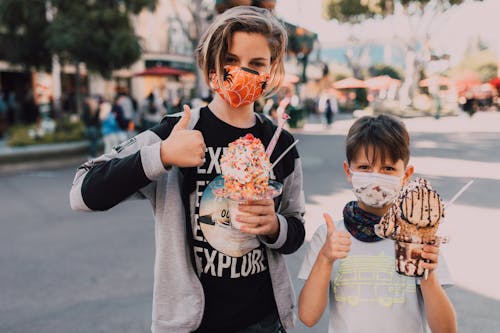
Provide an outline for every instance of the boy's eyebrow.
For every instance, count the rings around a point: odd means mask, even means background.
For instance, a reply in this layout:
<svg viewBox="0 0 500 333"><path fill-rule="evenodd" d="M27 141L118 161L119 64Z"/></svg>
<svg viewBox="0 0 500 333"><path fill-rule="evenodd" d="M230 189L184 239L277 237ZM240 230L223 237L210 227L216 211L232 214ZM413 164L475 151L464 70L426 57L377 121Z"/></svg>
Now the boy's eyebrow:
<svg viewBox="0 0 500 333"><path fill-rule="evenodd" d="M255 61L267 61L268 59L264 57L259 57L257 58L253 58L250 60ZM240 58L236 55L228 52L227 55L227 57L233 57L237 59L238 59Z"/></svg>
<svg viewBox="0 0 500 333"><path fill-rule="evenodd" d="M263 57L259 57L257 58L252 58L252 60L268 61L267 60L269 59Z"/></svg>

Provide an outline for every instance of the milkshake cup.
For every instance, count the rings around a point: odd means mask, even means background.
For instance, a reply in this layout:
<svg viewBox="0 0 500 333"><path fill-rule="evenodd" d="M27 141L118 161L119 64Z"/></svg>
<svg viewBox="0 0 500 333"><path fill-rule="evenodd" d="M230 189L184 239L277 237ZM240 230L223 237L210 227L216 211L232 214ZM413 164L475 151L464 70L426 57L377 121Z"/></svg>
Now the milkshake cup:
<svg viewBox="0 0 500 333"><path fill-rule="evenodd" d="M400 241L395 241L395 258L396 272L402 275L413 277L423 277L424 273L424 269L419 266L420 262L424 260L421 256L422 249L425 244Z"/></svg>
<svg viewBox="0 0 500 333"><path fill-rule="evenodd" d="M409 241L395 240L395 260L396 272L402 275L413 277L422 277L426 278L426 270L420 267L421 262L426 260L421 256L424 245L422 242L413 242ZM428 243L430 245L436 245L445 244L449 241L447 237L434 236L434 240Z"/></svg>
<svg viewBox="0 0 500 333"><path fill-rule="evenodd" d="M228 205L230 221L231 227L235 229L240 230L242 225L243 224L236 220L236 216L241 215L243 216L248 215L252 215L249 213L240 211L239 208L240 203L244 203L247 201L239 201L228 199Z"/></svg>
<svg viewBox="0 0 500 333"><path fill-rule="evenodd" d="M212 184L212 190L216 197L227 200L231 227L238 230L241 229L242 223L236 220L237 215L252 215L251 213L243 212L239 210L240 203L246 203L249 201L272 199L280 195L281 194L283 185L273 180L269 180L268 185L268 189L265 193L261 193L259 196L255 195L248 198L243 197L237 194L228 192L224 187L224 182L223 178L219 178L214 182Z"/></svg>

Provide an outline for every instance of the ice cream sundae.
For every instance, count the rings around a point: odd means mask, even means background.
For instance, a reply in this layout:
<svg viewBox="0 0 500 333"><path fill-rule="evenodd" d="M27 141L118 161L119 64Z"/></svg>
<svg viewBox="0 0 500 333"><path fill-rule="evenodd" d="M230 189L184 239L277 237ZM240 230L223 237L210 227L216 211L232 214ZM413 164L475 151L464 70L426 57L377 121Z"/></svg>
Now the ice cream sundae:
<svg viewBox="0 0 500 333"><path fill-rule="evenodd" d="M420 252L423 244L435 244L439 241L436 235L437 230L441 221L444 216L444 206L438 193L434 191L427 180L419 178L407 184L403 189L397 199L382 218L379 224L375 226L375 231L380 237L392 239L396 241L396 267L397 271L403 274L411 276L421 276L423 271L418 264L421 259Z"/></svg>

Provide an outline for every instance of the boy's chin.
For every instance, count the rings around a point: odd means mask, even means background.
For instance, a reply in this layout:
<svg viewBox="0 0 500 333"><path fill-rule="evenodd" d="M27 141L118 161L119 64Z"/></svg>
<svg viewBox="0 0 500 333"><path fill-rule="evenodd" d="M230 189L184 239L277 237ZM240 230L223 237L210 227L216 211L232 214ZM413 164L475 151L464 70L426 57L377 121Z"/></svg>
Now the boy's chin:
<svg viewBox="0 0 500 333"><path fill-rule="evenodd" d="M384 206L380 207L376 207L370 206L361 201L358 200L358 204L360 208L367 212L377 215L381 217L387 212L392 205L394 203L389 203Z"/></svg>

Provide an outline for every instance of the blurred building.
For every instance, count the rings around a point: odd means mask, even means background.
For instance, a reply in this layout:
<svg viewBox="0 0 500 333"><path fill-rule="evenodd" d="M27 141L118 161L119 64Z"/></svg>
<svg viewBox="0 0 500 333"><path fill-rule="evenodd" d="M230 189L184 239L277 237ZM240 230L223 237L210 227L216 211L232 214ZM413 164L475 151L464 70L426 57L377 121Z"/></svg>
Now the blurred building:
<svg viewBox="0 0 500 333"><path fill-rule="evenodd" d="M141 58L129 68L115 71L112 80L105 80L97 75L92 75L89 83L90 93L100 93L110 97L120 90L128 90L135 99L142 100L152 91L164 100L174 101L184 96L190 96L190 92L194 88L195 80L194 74L195 68L192 45L187 35L190 27L186 22L190 22L190 14L182 1L166 0L159 0L154 12L143 10L139 15L132 17L133 26L141 41L142 53Z"/></svg>
<svg viewBox="0 0 500 333"><path fill-rule="evenodd" d="M174 105L184 98L191 98L196 88L196 66L194 56L194 48L200 35L214 16L233 6L240 5L254 5L273 10L276 0L219 0L213 1L191 0L159 0L154 11L145 10L131 18L135 30L140 39L142 54L140 59L128 68L113 71L111 79L104 79L99 75L88 72L83 62L79 67L81 95L98 94L110 100L119 92L127 92L140 103L151 91L162 100ZM26 103L27 98L36 105L52 103L56 84L51 73L35 72L27 72L20 67L10 65L0 60L0 90L15 97L20 107ZM317 47L317 34L294 24L283 22L289 34L289 45L286 61L288 83L305 83L310 80L317 80L322 77L323 69L322 64L312 59L311 55ZM58 109L65 114L76 112L77 69L73 64L62 66L60 72L61 96ZM19 112L11 116L13 124L31 116L26 115L23 108L19 107ZM193 9L202 9L193 15ZM195 15L198 21L192 20Z"/></svg>

